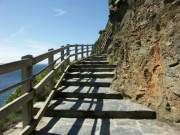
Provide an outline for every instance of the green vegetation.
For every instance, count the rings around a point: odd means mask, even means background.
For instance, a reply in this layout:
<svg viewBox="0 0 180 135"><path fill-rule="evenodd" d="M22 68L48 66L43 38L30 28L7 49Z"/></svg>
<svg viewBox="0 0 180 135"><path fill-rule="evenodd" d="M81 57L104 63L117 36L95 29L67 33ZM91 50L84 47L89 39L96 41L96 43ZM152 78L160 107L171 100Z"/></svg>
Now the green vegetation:
<svg viewBox="0 0 180 135"><path fill-rule="evenodd" d="M22 121L22 110L20 107L17 111L9 115L5 118L0 121L0 135L7 130L11 128L19 122ZM42 91L39 94L38 93L34 99L34 102L43 101L45 101L49 93L48 84L46 84ZM15 99L21 96L21 87L19 87L9 96L4 105L5 105L9 103ZM48 73L48 69L47 69L41 73L41 74L37 76L35 80L33 82L33 86L36 86ZM60 70L55 74L54 79L54 84L56 84L61 75L61 71ZM64 70L67 66L67 63L65 63ZM72 63L75 61L70 62Z"/></svg>
<svg viewBox="0 0 180 135"><path fill-rule="evenodd" d="M0 121L0 135L4 134L2 133L4 132L9 129L10 129L19 122L22 121L22 114L21 109L18 109L17 111L9 115L5 118Z"/></svg>
<svg viewBox="0 0 180 135"><path fill-rule="evenodd" d="M102 33L99 38L95 43L95 45L99 46L97 47L101 46L101 42L102 42L104 38ZM102 51L100 50L99 49L97 53L100 53Z"/></svg>
<svg viewBox="0 0 180 135"><path fill-rule="evenodd" d="M112 25L109 21L107 27L106 25L106 30L111 28L112 26Z"/></svg>
<svg viewBox="0 0 180 135"><path fill-rule="evenodd" d="M113 59L111 59L109 60L109 64L114 64L114 62L116 62L118 58L119 54L119 49L114 52L113 51L109 54L111 55L114 55ZM113 53L114 53L115 54L113 54Z"/></svg>
<svg viewBox="0 0 180 135"><path fill-rule="evenodd" d="M17 111L7 116L7 117L0 121L0 134L2 134L7 130L11 128L19 122L22 121L22 111L21 106ZM41 92L35 97L34 101L37 102L37 101L41 101L45 100L48 95L49 90L48 89L48 85L47 85L43 88L42 92ZM4 105L5 105L9 103L17 98L21 96L21 86L19 87L9 96ZM36 77L36 78L33 82L33 86L37 85L48 73L48 72L47 68L46 70L41 73L41 74ZM57 76L56 74L55 76Z"/></svg>
<svg viewBox="0 0 180 135"><path fill-rule="evenodd" d="M129 28L129 24L127 24L123 27L122 28L119 32L116 33L117 37L118 36L126 34Z"/></svg>
<svg viewBox="0 0 180 135"><path fill-rule="evenodd" d="M114 64L114 60L110 59L109 62L109 64Z"/></svg>
<svg viewBox="0 0 180 135"><path fill-rule="evenodd" d="M115 58L114 58L116 62L119 55L119 49L115 51Z"/></svg>
<svg viewBox="0 0 180 135"><path fill-rule="evenodd" d="M102 33L99 38L95 43L96 45L102 42L104 37L103 37Z"/></svg>
<svg viewBox="0 0 180 135"><path fill-rule="evenodd" d="M21 87L18 87L9 97L6 101L5 104L8 104L9 103L20 96L21 94Z"/></svg>
<svg viewBox="0 0 180 135"><path fill-rule="evenodd" d="M112 5L114 5L116 1L117 0L109 0L109 6Z"/></svg>

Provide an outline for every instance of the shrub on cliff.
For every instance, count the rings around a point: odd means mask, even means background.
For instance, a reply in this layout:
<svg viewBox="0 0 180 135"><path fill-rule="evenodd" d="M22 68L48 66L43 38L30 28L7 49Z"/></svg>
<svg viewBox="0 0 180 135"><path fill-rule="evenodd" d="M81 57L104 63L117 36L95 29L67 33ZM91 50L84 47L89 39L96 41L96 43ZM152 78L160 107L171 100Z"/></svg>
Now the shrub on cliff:
<svg viewBox="0 0 180 135"><path fill-rule="evenodd" d="M109 0L109 6L112 5L114 5L116 0Z"/></svg>

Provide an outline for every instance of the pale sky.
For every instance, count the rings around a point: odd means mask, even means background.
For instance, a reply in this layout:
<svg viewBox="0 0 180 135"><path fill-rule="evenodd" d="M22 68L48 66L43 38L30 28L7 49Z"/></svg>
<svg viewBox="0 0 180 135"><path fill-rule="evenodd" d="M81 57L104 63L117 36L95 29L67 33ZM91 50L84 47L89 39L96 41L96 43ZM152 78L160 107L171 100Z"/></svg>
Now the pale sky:
<svg viewBox="0 0 180 135"><path fill-rule="evenodd" d="M108 18L108 0L0 0L0 63L5 63L21 59L21 56L29 54L36 56L43 53L47 52L48 49L51 48L57 49L63 45L70 44L93 44L97 40L99 36L98 31L105 28Z"/></svg>

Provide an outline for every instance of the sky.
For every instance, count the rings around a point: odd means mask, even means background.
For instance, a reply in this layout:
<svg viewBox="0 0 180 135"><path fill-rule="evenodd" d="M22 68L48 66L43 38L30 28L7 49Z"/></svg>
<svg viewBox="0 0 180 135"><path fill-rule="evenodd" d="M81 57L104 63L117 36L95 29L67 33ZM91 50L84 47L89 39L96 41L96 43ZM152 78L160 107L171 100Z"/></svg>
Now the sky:
<svg viewBox="0 0 180 135"><path fill-rule="evenodd" d="M29 54L36 56L46 52L49 48L59 49L62 45L71 44L92 44L98 39L99 35L98 31L104 29L107 23L108 19L108 0L0 0L0 63L8 63L13 61L20 60L22 56Z"/></svg>

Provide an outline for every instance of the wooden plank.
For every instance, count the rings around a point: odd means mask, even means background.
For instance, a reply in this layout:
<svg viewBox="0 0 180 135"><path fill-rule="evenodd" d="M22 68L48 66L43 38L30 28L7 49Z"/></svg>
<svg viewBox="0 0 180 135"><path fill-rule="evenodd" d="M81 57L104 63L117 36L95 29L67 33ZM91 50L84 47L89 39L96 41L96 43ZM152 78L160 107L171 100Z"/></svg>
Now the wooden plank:
<svg viewBox="0 0 180 135"><path fill-rule="evenodd" d="M82 54L82 52L79 52L79 53L74 54L70 55L71 57L77 55ZM87 51L84 51L83 53L87 53ZM90 50L89 52L91 52Z"/></svg>
<svg viewBox="0 0 180 135"><path fill-rule="evenodd" d="M49 57L58 53L61 52L62 49L66 49L68 47L64 47L62 48L61 48L54 50L53 51L42 54L36 57L34 57L34 61L33 64L36 64L48 58Z"/></svg>
<svg viewBox="0 0 180 135"><path fill-rule="evenodd" d="M59 87L61 83L64 78L65 75L71 66L72 65L68 65L67 68L66 68L64 73L63 73L58 81L55 86L55 89L59 89L57 88Z"/></svg>
<svg viewBox="0 0 180 135"><path fill-rule="evenodd" d="M77 45L79 44L75 45L69 45L70 47L81 46L92 46L92 44L82 45Z"/></svg>
<svg viewBox="0 0 180 135"><path fill-rule="evenodd" d="M32 92L26 93L24 94L13 101L9 103L1 108L0 109L0 120L6 117L11 113L17 110L18 108L26 103L32 99L33 99L34 93L34 91L30 91Z"/></svg>
<svg viewBox="0 0 180 135"><path fill-rule="evenodd" d="M26 60L22 60L9 63L0 65L0 75L10 72L21 69L28 66L32 65L32 59L24 59Z"/></svg>
<svg viewBox="0 0 180 135"><path fill-rule="evenodd" d="M64 60L59 64L55 67L56 72L62 67L66 60L67 59Z"/></svg>
<svg viewBox="0 0 180 135"><path fill-rule="evenodd" d="M47 83L55 73L56 72L58 71L62 64L64 64L64 62L71 56L68 56L64 61L60 63L57 67L46 75L34 88L36 90L36 94L39 94L37 93L41 92L42 89Z"/></svg>
<svg viewBox="0 0 180 135"><path fill-rule="evenodd" d="M62 47L53 51L53 55L54 55L61 52L63 50L67 49L67 46L63 47L65 46Z"/></svg>
<svg viewBox="0 0 180 135"><path fill-rule="evenodd" d="M87 46L87 47L86 51L87 50L86 55L88 58L89 54L88 51L89 53L89 46Z"/></svg>
<svg viewBox="0 0 180 135"><path fill-rule="evenodd" d="M39 91L40 93L43 88L53 76L55 74L55 70L53 70L47 74L34 88L36 91L36 95L37 93L38 95Z"/></svg>
<svg viewBox="0 0 180 135"><path fill-rule="evenodd" d="M70 63L70 58L69 60L70 56L70 48L68 44L67 49L67 65L71 64Z"/></svg>
<svg viewBox="0 0 180 135"><path fill-rule="evenodd" d="M84 46L81 46L81 58L84 58Z"/></svg>
<svg viewBox="0 0 180 135"><path fill-rule="evenodd" d="M64 61L64 49L62 49L61 52L61 61ZM61 75L64 71L64 65L62 65L61 68ZM62 47L63 47L63 46L62 45Z"/></svg>
<svg viewBox="0 0 180 135"><path fill-rule="evenodd" d="M58 72L58 71L63 65L65 61L66 63L66 61L70 56L67 57L67 58L63 60L59 65L58 63L58 67L57 65L54 70L57 72Z"/></svg>
<svg viewBox="0 0 180 135"><path fill-rule="evenodd" d="M61 83L65 75L65 74L64 72L60 79L55 86L55 87L51 92L45 102L41 109L40 109L34 118L34 119L31 124L27 126L21 131L21 135L30 135L34 130L38 124L44 114L47 109L49 104L53 98L55 93L57 90L57 89ZM67 72L67 71L70 67L70 65L66 68L65 72Z"/></svg>
<svg viewBox="0 0 180 135"><path fill-rule="evenodd" d="M60 52L61 52L62 49L64 49L64 48L60 48L52 51L54 56L56 54Z"/></svg>
<svg viewBox="0 0 180 135"><path fill-rule="evenodd" d="M23 127L27 126L32 121L33 117L33 100L31 100L27 102L22 106L22 113L23 123ZM21 72L21 79L22 81L27 79L31 77L32 76L33 68L31 64L30 66L28 66L22 69ZM20 93L24 94L31 91L29 90L32 90L32 84L31 80L27 81L26 83L22 84L22 92ZM27 59L25 58L33 59L33 56L31 55L25 55L27 56L23 56L22 59Z"/></svg>
<svg viewBox="0 0 180 135"><path fill-rule="evenodd" d="M29 79L23 81L13 85L4 89L0 90L0 94L4 93L8 91L21 85L28 81L29 81L33 78L29 78Z"/></svg>
<svg viewBox="0 0 180 135"><path fill-rule="evenodd" d="M76 45L75 48L75 54L73 56L75 55L75 61L78 61L78 54L77 56L78 51L78 47Z"/></svg>
<svg viewBox="0 0 180 135"><path fill-rule="evenodd" d="M69 45L69 47L74 47L78 45L76 45Z"/></svg>
<svg viewBox="0 0 180 135"><path fill-rule="evenodd" d="M36 57L34 57L34 59L33 64L36 64L44 60L53 55L53 53L52 52L48 52L43 54L42 54Z"/></svg>
<svg viewBox="0 0 180 135"><path fill-rule="evenodd" d="M53 89L54 85L53 81L54 79L54 77L50 78L48 85L49 91L49 92ZM48 60L48 65L49 65L54 62L54 55L53 55L49 57ZM48 72L51 72L53 70L54 66L54 64L53 64L48 68ZM55 49L50 49L47 51L52 51Z"/></svg>
<svg viewBox="0 0 180 135"><path fill-rule="evenodd" d="M26 127L21 131L21 135L30 135L32 132L36 127L41 119L47 108L50 102L54 96L54 95L56 91L56 90L53 89L50 93L44 104L43 104L41 108L36 115L33 120L31 124Z"/></svg>

